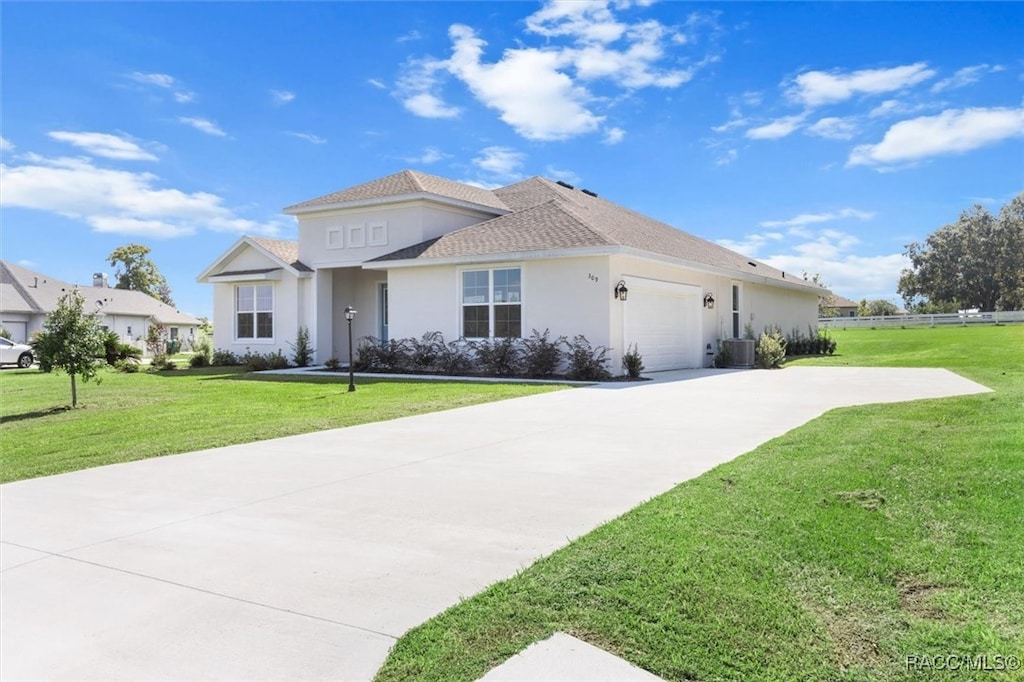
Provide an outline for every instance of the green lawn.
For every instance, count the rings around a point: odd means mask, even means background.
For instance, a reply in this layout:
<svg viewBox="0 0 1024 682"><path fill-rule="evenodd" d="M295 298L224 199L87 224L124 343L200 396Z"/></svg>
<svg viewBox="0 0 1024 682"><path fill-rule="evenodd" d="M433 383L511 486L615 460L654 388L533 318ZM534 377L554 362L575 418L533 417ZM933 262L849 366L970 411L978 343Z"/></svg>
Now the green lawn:
<svg viewBox="0 0 1024 682"><path fill-rule="evenodd" d="M172 372L124 374L104 370L99 384L78 382L80 409L64 409L70 402L70 381L67 375L44 374L36 370L5 370L0 373L0 481L18 480L108 464L377 421L554 390L556 385L358 380L357 392L347 393L347 376L329 377L273 376L245 374L236 368L212 368L201 370L176 370Z"/></svg>
<svg viewBox="0 0 1024 682"><path fill-rule="evenodd" d="M996 669L1024 657L1024 326L838 331L839 356L796 361L802 365L945 366L996 390L992 394L835 410L647 503L407 633L397 643L376 680L473 680L511 655L556 631L567 632L613 652L667 680L1024 680L1024 672ZM908 656L934 663L934 656L987 656L986 671L908 669ZM965 666L964 659L941 659L937 663Z"/></svg>

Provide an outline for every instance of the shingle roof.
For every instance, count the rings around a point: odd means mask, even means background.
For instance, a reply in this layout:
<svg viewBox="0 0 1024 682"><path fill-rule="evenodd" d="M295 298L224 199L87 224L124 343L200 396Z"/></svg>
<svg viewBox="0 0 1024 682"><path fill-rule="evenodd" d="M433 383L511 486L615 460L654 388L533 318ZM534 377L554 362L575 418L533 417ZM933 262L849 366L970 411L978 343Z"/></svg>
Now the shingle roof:
<svg viewBox="0 0 1024 682"><path fill-rule="evenodd" d="M82 286L59 280L5 261L0 261L0 280L12 287L20 287L26 301L33 306L33 312L42 313L55 310L60 297L76 286L91 306L102 301L102 311L106 314L127 315L151 317L164 324L199 325L199 320L141 292L104 287ZM15 311L7 306L7 298L0 300L0 309Z"/></svg>
<svg viewBox="0 0 1024 682"><path fill-rule="evenodd" d="M446 234L435 240L379 257L376 262L417 259L424 260L465 256L477 256L599 246L620 246L719 268L800 284L803 280L794 276L785 277L782 271L596 196L562 186L544 178L534 177L512 185L494 190L494 194L511 209L511 213Z"/></svg>
<svg viewBox="0 0 1024 682"><path fill-rule="evenodd" d="M340 191L290 206L284 209L286 213L327 206L407 195L424 193L494 209L499 213L507 212L509 208L491 191L413 170L404 170L394 174Z"/></svg>
<svg viewBox="0 0 1024 682"><path fill-rule="evenodd" d="M850 307L857 308L859 305L859 303L850 299L837 295L833 295L832 300L832 307Z"/></svg>
<svg viewBox="0 0 1024 682"><path fill-rule="evenodd" d="M260 237L249 237L249 239L263 248L285 263L297 270L307 272L313 272L312 268L302 263L299 259L299 247L298 242L292 241L277 240Z"/></svg>

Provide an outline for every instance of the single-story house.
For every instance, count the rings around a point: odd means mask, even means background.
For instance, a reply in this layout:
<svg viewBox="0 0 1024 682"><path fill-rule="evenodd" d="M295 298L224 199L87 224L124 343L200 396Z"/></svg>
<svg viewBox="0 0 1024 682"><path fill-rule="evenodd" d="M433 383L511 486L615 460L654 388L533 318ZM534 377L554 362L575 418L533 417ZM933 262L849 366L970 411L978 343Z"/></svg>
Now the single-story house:
<svg viewBox="0 0 1024 682"><path fill-rule="evenodd" d="M122 341L146 351L145 342L150 326L156 323L167 327L169 340L176 340L187 346L196 336L201 321L141 292L110 288L105 274L94 274L92 286L80 286L53 278L6 261L0 261L0 324L9 331L16 342L29 342L34 333L42 330L46 315L56 309L58 301L65 293L77 287L84 297L88 308L100 312L104 329L116 332Z"/></svg>
<svg viewBox="0 0 1024 682"><path fill-rule="evenodd" d="M553 337L583 335L594 345L610 346L611 371L619 371L623 351L635 343L648 370L706 367L719 340L742 337L748 324L756 333L776 324L785 332L816 328L818 298L822 287L600 198L596 193L536 176L492 191L420 172L407 170L285 208L283 212L298 218L297 242L243 236L201 273L197 281L214 285L214 344L219 350L290 353L300 327L307 327L318 362L348 356L345 307L356 308L352 337L408 338L439 330L447 339L517 337L549 329Z"/></svg>
<svg viewBox="0 0 1024 682"><path fill-rule="evenodd" d="M856 317L859 306L858 302L852 300L838 295L833 295L832 300L832 308L834 308L836 317Z"/></svg>

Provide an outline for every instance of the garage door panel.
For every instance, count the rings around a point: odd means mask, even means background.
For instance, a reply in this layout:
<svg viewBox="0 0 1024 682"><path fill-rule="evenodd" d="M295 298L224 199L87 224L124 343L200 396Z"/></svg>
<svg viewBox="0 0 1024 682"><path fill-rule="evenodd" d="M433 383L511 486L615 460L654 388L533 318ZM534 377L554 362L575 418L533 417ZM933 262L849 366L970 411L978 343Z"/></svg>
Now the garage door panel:
<svg viewBox="0 0 1024 682"><path fill-rule="evenodd" d="M700 289L696 286L658 282L647 286L633 277L630 282L630 291L625 318L625 340L628 345L636 344L647 370L652 371L683 368L700 367L702 356L700 342Z"/></svg>

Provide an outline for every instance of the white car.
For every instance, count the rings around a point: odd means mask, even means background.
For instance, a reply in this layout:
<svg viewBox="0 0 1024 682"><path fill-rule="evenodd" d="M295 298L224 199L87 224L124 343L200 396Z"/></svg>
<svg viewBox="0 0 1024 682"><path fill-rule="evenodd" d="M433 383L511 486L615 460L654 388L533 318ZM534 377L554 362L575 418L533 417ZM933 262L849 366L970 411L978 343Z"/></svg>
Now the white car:
<svg viewBox="0 0 1024 682"><path fill-rule="evenodd" d="M0 365L16 365L20 368L29 368L34 362L33 348L29 345L13 342L6 338L0 337Z"/></svg>

